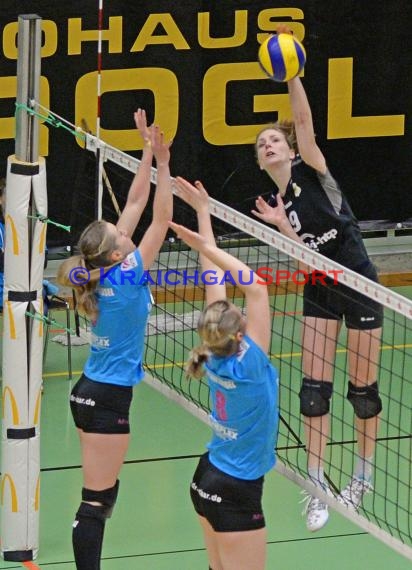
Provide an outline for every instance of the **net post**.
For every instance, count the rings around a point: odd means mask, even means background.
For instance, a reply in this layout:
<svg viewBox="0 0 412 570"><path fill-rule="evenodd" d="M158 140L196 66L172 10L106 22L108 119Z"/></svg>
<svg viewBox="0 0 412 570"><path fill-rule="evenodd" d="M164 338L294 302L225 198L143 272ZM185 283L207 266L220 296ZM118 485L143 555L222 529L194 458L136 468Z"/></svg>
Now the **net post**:
<svg viewBox="0 0 412 570"><path fill-rule="evenodd" d="M29 105L31 101L39 101L39 93L41 62L41 24L42 20L37 14L19 15L18 25L17 95L16 100L17 105L16 120L15 154L17 159L23 162L33 163L37 162L39 154L39 127L37 119L26 111L22 106Z"/></svg>
<svg viewBox="0 0 412 570"><path fill-rule="evenodd" d="M0 491L2 508L1 533L1 555L6 561L23 562L35 559L38 553L39 539L40 468L40 421L43 341L43 321L26 316L43 313L42 284L47 226L38 219L32 220L34 212L47 219L47 197L45 161L39 155L39 128L37 119L27 111L39 97L41 57L41 17L32 14L18 16L17 98L15 155L8 157L6 191L4 271L3 350L2 360L3 370L3 405L1 462L2 468Z"/></svg>

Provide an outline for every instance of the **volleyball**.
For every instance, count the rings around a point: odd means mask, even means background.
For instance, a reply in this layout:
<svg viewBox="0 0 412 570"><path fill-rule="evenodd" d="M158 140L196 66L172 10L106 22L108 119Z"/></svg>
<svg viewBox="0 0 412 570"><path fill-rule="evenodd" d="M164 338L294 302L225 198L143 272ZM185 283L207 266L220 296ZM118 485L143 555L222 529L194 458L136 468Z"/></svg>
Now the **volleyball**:
<svg viewBox="0 0 412 570"><path fill-rule="evenodd" d="M258 60L264 72L273 80L279 82L286 82L300 74L304 67L306 60L306 53L302 43L289 33L279 33L269 37L261 44L258 53Z"/></svg>

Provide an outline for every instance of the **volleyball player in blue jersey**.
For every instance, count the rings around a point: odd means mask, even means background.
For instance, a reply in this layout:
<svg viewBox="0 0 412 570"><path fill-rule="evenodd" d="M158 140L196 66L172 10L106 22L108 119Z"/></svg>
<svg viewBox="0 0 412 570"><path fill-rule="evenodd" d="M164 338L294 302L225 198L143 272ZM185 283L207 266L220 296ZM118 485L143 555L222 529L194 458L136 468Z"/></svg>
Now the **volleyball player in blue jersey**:
<svg viewBox="0 0 412 570"><path fill-rule="evenodd" d="M210 388L212 410L210 417L214 433L206 454L201 457L191 485L191 497L202 527L209 560L209 568L216 570L263 570L265 565L266 545L266 530L261 501L264 475L275 465L275 446L278 424L278 374L268 357L271 339L271 317L267 287L257 283L258 277L244 263L216 247L209 214L207 193L198 181L195 186L177 177L176 193L197 211L199 234L171 222L172 229L191 247L199 251L203 272L212 271L220 284L206 285L206 306L199 319L198 328L201 344L192 351L187 367L189 377L198 378L206 374ZM227 300L223 276L228 271L246 298L246 319L239 308Z"/></svg>
<svg viewBox="0 0 412 570"><path fill-rule="evenodd" d="M172 197L169 166L170 151L158 127L147 128L145 112L139 109L135 114L135 124L145 141L140 167L131 185L125 207L116 225L103 221L92 222L83 232L78 242L79 254L63 262L58 271L58 282L76 289L78 305L92 320L90 355L86 363L83 374L73 389L70 398L72 414L80 436L83 476L82 500L73 525L73 546L77 570L99 570L105 522L111 514L116 501L119 485L118 477L129 444L129 410L132 398L132 388L142 380L144 375L142 364L146 323L151 307L151 294L143 276L152 264L164 241L172 211ZM157 185L153 205L153 219L137 248L131 239L148 200L150 189L150 172L154 154L157 168Z"/></svg>
<svg viewBox="0 0 412 570"><path fill-rule="evenodd" d="M372 469L379 414L382 408L377 382L380 340L383 312L381 306L370 299L331 281L325 286L317 282L314 286L309 282L304 287L303 352L302 363L304 376L300 393L300 409L305 421L306 445L308 456L308 473L311 480L329 493L324 474L323 461L329 426L328 414L333 385L334 364L337 340L344 317L347 329L347 337L349 381L347 397L354 409L358 444L358 456L351 481L340 493L339 500L352 509L358 509L365 493L372 489ZM311 111L301 80L297 77L287 82L294 123L279 122L262 130L256 138L256 152L259 166L267 172L276 185L276 191L267 204L261 197L257 199L254 214L264 221L275 225L282 234L298 241L368 278L377 281L377 273L367 254L357 222L346 199L329 170L325 158L316 142ZM308 530L317 531L328 521L328 506L316 497L310 497L306 509Z"/></svg>

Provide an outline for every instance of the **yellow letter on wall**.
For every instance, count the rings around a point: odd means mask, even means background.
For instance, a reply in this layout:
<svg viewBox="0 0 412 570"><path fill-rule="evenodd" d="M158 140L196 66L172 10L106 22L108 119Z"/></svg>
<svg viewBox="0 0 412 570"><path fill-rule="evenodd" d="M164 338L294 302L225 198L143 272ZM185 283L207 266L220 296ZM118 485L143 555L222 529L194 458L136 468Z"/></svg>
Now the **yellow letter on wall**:
<svg viewBox="0 0 412 570"><path fill-rule="evenodd" d="M226 121L227 97L226 92L228 82L238 81L263 80L268 81L267 77L262 71L258 63L254 62L219 64L212 67L205 73L203 88L203 121L204 137L210 144L219 145L248 144L253 142L260 127L265 125L228 125ZM273 94L269 95L254 95L253 112L273 112L273 120L289 118L291 115L288 94Z"/></svg>
<svg viewBox="0 0 412 570"><path fill-rule="evenodd" d="M80 55L82 52L82 43L93 41L97 44L99 36L99 32L97 29L93 30L82 30L82 18L68 18L68 55ZM123 20L121 16L116 16L114 17L109 17L109 28L102 31L102 40L106 42L107 40L107 49L108 53L122 53L122 26Z"/></svg>
<svg viewBox="0 0 412 570"><path fill-rule="evenodd" d="M155 45L168 44L173 45L175 49L186 50L190 49L190 47L170 14L151 14L147 19L144 25L141 29L130 51L132 52L143 51L147 45ZM162 34L154 35L155 30L160 24L167 34Z"/></svg>
<svg viewBox="0 0 412 570"><path fill-rule="evenodd" d="M174 139L177 129L179 106L179 95L177 78L172 71L162 68L152 68L148 67L116 70L103 70L101 79L102 99L105 93L112 92L150 90L154 95L155 123L161 125L167 140ZM84 118L89 126L96 125L97 109L97 97L91 97L90 94L96 91L97 72L91 72L81 77L76 86L76 109L75 118L76 124L80 124ZM106 143L122 150L133 150L142 148L141 142L135 128L124 130L109 130L101 127L100 136ZM133 123L132 114L135 109L130 109L130 122Z"/></svg>
<svg viewBox="0 0 412 570"><path fill-rule="evenodd" d="M353 58L330 59L329 67L328 110L328 124L327 133L328 139L399 136L404 134L405 115L368 116L352 117L353 84Z"/></svg>

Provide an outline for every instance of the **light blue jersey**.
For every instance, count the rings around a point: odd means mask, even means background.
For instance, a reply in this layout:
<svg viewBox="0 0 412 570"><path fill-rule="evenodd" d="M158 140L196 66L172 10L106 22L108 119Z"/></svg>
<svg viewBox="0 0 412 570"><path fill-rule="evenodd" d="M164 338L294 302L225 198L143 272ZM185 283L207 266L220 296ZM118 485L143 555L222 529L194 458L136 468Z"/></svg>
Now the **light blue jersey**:
<svg viewBox="0 0 412 570"><path fill-rule="evenodd" d="M96 296L98 301L99 315L96 322L92 326L91 352L84 369L84 374L91 380L125 386L133 386L142 380L144 375L142 363L144 348L144 341L147 321L152 305L150 291L145 278L142 258L137 248L133 253L129 254L122 263L109 270L102 268L101 273L102 277L96 290Z"/></svg>
<svg viewBox="0 0 412 570"><path fill-rule="evenodd" d="M238 478L249 480L259 478L272 468L276 461L274 448L276 443L278 427L278 374L268 357L250 337L244 336L240 344L239 352L229 357L217 357L212 355L205 366L211 392L212 406L211 419L214 435L208 446L210 462L225 473Z"/></svg>

